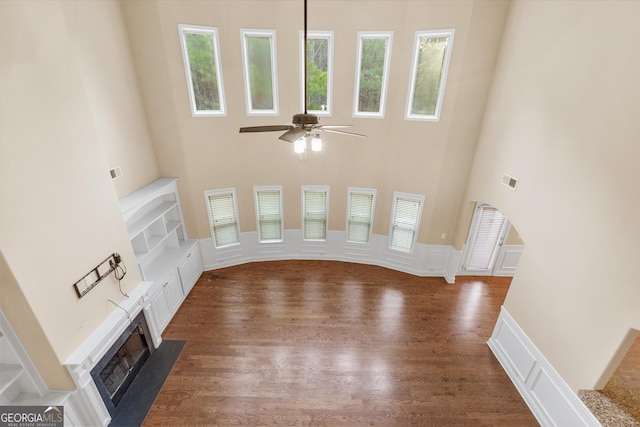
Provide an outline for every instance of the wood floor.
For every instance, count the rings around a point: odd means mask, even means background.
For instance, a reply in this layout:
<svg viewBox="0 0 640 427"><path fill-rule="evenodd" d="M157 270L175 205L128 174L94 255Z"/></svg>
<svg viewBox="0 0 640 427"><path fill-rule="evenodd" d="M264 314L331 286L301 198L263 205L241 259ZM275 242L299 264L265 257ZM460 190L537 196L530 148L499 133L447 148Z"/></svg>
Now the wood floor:
<svg viewBox="0 0 640 427"><path fill-rule="evenodd" d="M253 425L312 426L539 426L535 419L486 344L491 334L510 283L506 278L458 278L456 284L448 284L442 279L417 277L379 267L328 261L279 261L248 264L205 272L163 334L164 339L187 340L186 345L145 421L144 426L249 426Z"/></svg>

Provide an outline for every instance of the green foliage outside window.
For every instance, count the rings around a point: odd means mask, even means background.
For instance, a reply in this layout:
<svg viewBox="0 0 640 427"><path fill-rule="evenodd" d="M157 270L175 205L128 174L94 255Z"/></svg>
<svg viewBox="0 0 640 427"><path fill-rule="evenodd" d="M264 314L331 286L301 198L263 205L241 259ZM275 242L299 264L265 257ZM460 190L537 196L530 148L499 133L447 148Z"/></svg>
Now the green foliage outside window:
<svg viewBox="0 0 640 427"><path fill-rule="evenodd" d="M362 40L360 68L359 73L359 85L358 112L380 112L385 60L385 56L387 45L387 39L365 39Z"/></svg>
<svg viewBox="0 0 640 427"><path fill-rule="evenodd" d="M271 38L267 37L252 36L247 38L247 55L249 66L249 78L252 110L274 110L274 103L271 46Z"/></svg>
<svg viewBox="0 0 640 427"><path fill-rule="evenodd" d="M323 106L327 107L327 98L328 56L329 40L325 38L310 38L307 42L307 102L308 110L315 111L323 110Z"/></svg>
<svg viewBox="0 0 640 427"><path fill-rule="evenodd" d="M415 84L411 110L411 114L426 115L435 115L445 54L448 42L448 37L439 37L437 38L424 38L420 39L418 63L416 73Z"/></svg>
<svg viewBox="0 0 640 427"><path fill-rule="evenodd" d="M217 75L217 70L212 35L208 34L186 33L185 35L192 83L196 107L197 111L205 111L220 110L220 98Z"/></svg>

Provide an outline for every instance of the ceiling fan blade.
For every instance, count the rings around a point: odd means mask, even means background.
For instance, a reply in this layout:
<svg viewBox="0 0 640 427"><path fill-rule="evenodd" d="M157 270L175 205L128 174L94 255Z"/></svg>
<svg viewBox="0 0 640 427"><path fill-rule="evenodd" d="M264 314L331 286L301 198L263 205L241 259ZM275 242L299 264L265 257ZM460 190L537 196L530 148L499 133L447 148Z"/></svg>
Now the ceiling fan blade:
<svg viewBox="0 0 640 427"><path fill-rule="evenodd" d="M318 125L320 126L316 126L316 128L323 129L331 129L344 128L348 128L354 126L352 125Z"/></svg>
<svg viewBox="0 0 640 427"><path fill-rule="evenodd" d="M285 131L293 129L293 125L270 125L266 126L262 126L244 127L240 128L239 133L255 132L260 132L281 131Z"/></svg>
<svg viewBox="0 0 640 427"><path fill-rule="evenodd" d="M279 139L290 142L293 142L297 140L306 134L307 132L305 129L301 128L291 128L286 132L279 137Z"/></svg>
<svg viewBox="0 0 640 427"><path fill-rule="evenodd" d="M354 136L358 137L367 138L367 136L362 134L355 133L342 131L325 128L317 128L320 130L326 132L345 135Z"/></svg>

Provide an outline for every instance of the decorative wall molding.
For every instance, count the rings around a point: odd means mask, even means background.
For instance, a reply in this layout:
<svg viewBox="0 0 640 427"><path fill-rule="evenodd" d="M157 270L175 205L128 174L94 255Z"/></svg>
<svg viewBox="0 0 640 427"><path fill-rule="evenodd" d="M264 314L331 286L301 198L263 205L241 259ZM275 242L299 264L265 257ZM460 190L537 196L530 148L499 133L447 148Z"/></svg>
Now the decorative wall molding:
<svg viewBox="0 0 640 427"><path fill-rule="evenodd" d="M494 268L493 275L498 276L512 276L514 275L521 256L524 250L524 245L503 245L496 260L496 264Z"/></svg>
<svg viewBox="0 0 640 427"><path fill-rule="evenodd" d="M488 345L539 422L543 426L584 426L603 427L600 423L584 404L577 395L564 381L515 321L503 307Z"/></svg>
<svg viewBox="0 0 640 427"><path fill-rule="evenodd" d="M240 244L216 249L211 238L201 239L199 243L205 271L251 262L294 259L331 260L376 265L423 277L444 277L448 283L454 283L461 253L449 245L434 245L416 244L412 254L388 249L388 236L373 235L370 244L347 243L345 232L332 230L328 232L326 242L303 241L301 230L285 230L283 242L260 244L256 231L240 233Z"/></svg>

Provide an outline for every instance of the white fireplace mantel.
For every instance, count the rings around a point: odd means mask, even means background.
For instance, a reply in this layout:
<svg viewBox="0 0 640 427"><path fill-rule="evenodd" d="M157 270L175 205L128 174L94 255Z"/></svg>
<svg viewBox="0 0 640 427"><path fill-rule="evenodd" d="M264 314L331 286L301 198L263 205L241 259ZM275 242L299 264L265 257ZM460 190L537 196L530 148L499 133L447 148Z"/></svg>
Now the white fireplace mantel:
<svg viewBox="0 0 640 427"><path fill-rule="evenodd" d="M119 307L114 306L114 310L106 318L64 363L77 387L72 396L73 404L79 416L83 418L87 425L96 425L105 426L110 422L110 415L93 381L91 371L137 315L143 310L150 331L154 347L157 348L161 342L161 337L155 326L150 314L151 301L150 294L152 287L152 282L142 282L130 293L128 298L118 302Z"/></svg>

